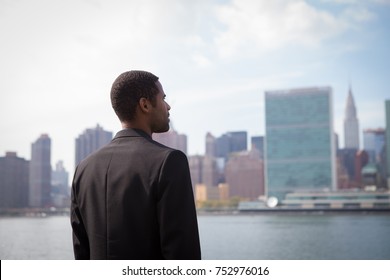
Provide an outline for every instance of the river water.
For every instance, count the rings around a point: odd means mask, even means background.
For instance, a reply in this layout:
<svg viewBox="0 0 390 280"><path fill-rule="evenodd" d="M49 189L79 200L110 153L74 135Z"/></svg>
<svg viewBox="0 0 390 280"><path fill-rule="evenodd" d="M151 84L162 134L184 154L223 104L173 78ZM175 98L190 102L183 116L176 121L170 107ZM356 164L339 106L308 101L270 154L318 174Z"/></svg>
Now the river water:
<svg viewBox="0 0 390 280"><path fill-rule="evenodd" d="M390 260L390 215L385 213L277 213L278 214L212 215L202 215L198 217L203 259L227 259L300 260L376 260L383 259ZM37 259L55 259L60 260L73 259L70 222L68 216L49 216L44 218L32 217L0 217L0 259L20 260Z"/></svg>

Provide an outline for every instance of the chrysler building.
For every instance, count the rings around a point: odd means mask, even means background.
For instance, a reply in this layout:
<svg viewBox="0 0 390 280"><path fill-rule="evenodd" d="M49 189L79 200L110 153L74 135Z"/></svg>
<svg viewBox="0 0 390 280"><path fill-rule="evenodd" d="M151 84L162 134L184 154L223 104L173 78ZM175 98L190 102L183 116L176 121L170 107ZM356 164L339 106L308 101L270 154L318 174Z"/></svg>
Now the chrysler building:
<svg viewBox="0 0 390 280"><path fill-rule="evenodd" d="M344 134L345 148L354 148L359 149L359 123L357 117L356 109L352 93L351 87L350 86L345 110L344 129Z"/></svg>

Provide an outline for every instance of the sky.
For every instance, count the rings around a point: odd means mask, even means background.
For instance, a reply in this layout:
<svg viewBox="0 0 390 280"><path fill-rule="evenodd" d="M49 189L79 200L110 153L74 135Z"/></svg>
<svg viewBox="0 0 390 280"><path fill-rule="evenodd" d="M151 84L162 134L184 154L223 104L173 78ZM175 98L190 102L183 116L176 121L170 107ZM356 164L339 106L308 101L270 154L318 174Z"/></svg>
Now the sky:
<svg viewBox="0 0 390 280"><path fill-rule="evenodd" d="M188 136L188 154L204 154L206 133L210 132L217 137L229 131L247 131L249 137L265 135L264 91L319 86L331 86L333 91L334 129L343 148L343 121L348 89L352 88L361 129L385 127L384 101L390 98L390 0L199 0L195 1L177 0L82 0L0 0L0 132L0 157L8 151L16 151L19 156L29 160L31 156L31 144L46 132L52 139L51 161L53 166L61 159L71 175L74 169L75 138L86 129L100 125L114 134L122 128L111 107L109 95L112 83L120 73L130 70L147 70L158 76L171 106L170 117L175 130Z"/></svg>

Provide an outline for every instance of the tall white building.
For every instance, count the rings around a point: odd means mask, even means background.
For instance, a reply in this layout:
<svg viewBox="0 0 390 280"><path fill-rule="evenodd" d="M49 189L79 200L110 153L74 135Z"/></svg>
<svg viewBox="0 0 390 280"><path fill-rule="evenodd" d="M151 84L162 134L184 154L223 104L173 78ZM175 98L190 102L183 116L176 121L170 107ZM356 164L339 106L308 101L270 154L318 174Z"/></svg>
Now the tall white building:
<svg viewBox="0 0 390 280"><path fill-rule="evenodd" d="M359 121L358 121L356 108L354 100L352 93L351 87L350 86L345 110L344 127L344 139L345 143L344 147L347 148L352 148L359 149Z"/></svg>

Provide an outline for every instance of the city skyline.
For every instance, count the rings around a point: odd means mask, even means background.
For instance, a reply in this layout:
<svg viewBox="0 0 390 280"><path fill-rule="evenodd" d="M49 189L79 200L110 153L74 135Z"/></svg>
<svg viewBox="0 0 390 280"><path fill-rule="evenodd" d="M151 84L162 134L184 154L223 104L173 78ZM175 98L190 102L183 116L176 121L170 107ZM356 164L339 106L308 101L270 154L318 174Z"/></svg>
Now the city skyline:
<svg viewBox="0 0 390 280"><path fill-rule="evenodd" d="M205 136L206 153L202 155L189 156L189 164L196 199L200 206L207 200L213 201L226 199L223 203L230 203L229 198L255 199L264 195L283 199L285 193L313 189L331 189L362 188L368 183L380 188L385 186L386 171L379 168L380 177L371 172L384 165L385 129L370 129L364 130L363 150L347 147L336 151L335 139L333 129L332 89L329 87L309 88L291 89L266 92L266 136L255 136L250 138L252 144L248 150L248 136L246 131L229 131L216 138L210 132ZM31 161L18 157L16 152L7 152L5 156L0 158L2 164L0 172L4 182L0 191L11 201L3 200L2 204L23 205L23 198L19 195L22 188L22 172L13 171L12 166L18 163L26 163L29 167L29 206L46 206L50 205L63 206L69 201L69 174L61 161L57 162L55 170L51 164L51 140L48 134L43 134L31 146ZM76 158L83 159L110 141L113 135L98 124L93 128L87 128L75 140L75 148ZM186 153L187 136L172 129L168 132L152 136L155 140L172 148L179 149ZM348 108L351 103L351 93L347 99L346 116L350 115L348 111L356 111L356 108ZM17 187L14 192L8 188L13 185ZM350 142L356 143L352 132ZM265 158L261 157L265 151Z"/></svg>
<svg viewBox="0 0 390 280"><path fill-rule="evenodd" d="M177 131L171 126L170 130L166 133L158 134L153 135L154 140L160 142L165 145L175 148L179 148L189 156L202 156L207 155L207 146L209 141L210 141L209 137L213 137L215 141L219 137L221 139L227 135L233 135L239 133L243 133L247 134L247 131L226 131L216 138L212 134L209 130L204 137L205 151L202 153L190 154L186 152L187 143L187 135L181 133ZM114 136L112 132L106 130L97 123L95 127L85 128L78 135L74 140L73 152L75 156L74 158L77 158L78 149L77 144L81 136L85 136L87 133L91 133L92 131L96 131L95 134L99 131L104 132L107 136L104 141L108 141L108 135ZM184 146L176 147L177 143L176 142L173 146L172 143L168 143L166 138L172 134L179 135L180 137L184 137L186 140ZM251 151L253 143L253 138L265 138L266 134L262 135L247 135L246 138L247 147L243 150L239 151ZM18 151L5 150L3 157L8 153L16 153L18 157L30 161L31 159L31 149L30 152L30 157L25 157L20 155ZM53 169L60 161L63 165L63 159L56 159L54 160L51 156L51 165ZM359 132L359 138L363 137L365 131L378 130L369 128ZM95 147L89 152L82 157L84 158L99 147ZM338 143L335 143L335 148L341 149L346 147L344 146L336 145ZM50 138L50 134L46 133L41 133L41 137L43 135ZM73 176L73 170L69 171L69 176ZM63 166L68 170L70 170L68 166ZM386 131L386 126L385 128L378 128ZM363 146L359 150L365 150ZM390 100L387 100L386 104L387 104ZM69 177L70 181L73 177ZM301 90L299 89L292 89L295 90ZM102 142L101 145L105 145ZM104 136L101 135L100 138ZM32 142L30 145L34 143ZM0 153L0 157L2 156Z"/></svg>
<svg viewBox="0 0 390 280"><path fill-rule="evenodd" d="M1 156L8 151L16 151L20 157L30 159L30 146L34 138L47 132L52 139L52 165L61 159L71 174L74 168L74 139L84 129L98 124L115 134L121 127L110 105L109 93L112 82L121 72L131 69L146 69L159 76L172 109L171 114L176 130L188 136L188 154L203 154L205 149L204 139L207 131L219 136L228 131L247 131L250 136L264 135L264 92L272 89L314 86L329 86L333 88L335 129L342 147L344 142L343 125L346 98L351 85L358 114L360 141L363 129L385 127L384 101L390 97L390 86L387 82L390 72L387 66L389 41L390 1L319 0L315 1L292 0L264 1L198 1L191 3L174 0L133 2L129 1L21 1L1 2L0 28L4 39L0 49L2 81L0 85L1 99L0 106L0 128L3 133L0 149Z"/></svg>

